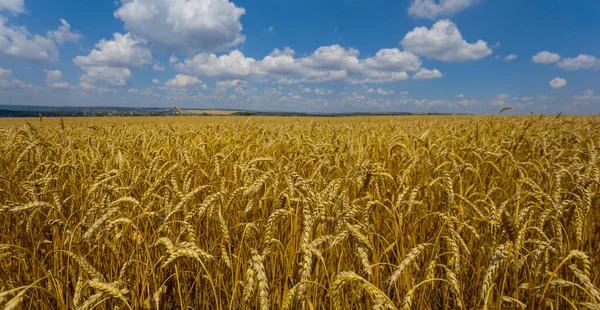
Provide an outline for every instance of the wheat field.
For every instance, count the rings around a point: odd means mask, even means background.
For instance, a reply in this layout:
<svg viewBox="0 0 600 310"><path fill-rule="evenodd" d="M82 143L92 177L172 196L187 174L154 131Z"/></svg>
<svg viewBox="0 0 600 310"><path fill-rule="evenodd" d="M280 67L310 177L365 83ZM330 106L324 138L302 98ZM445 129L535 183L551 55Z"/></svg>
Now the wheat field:
<svg viewBox="0 0 600 310"><path fill-rule="evenodd" d="M112 118L1 120L0 133L0 305L6 309L480 309L600 309L600 197L600 117L452 117L259 118L225 117Z"/></svg>

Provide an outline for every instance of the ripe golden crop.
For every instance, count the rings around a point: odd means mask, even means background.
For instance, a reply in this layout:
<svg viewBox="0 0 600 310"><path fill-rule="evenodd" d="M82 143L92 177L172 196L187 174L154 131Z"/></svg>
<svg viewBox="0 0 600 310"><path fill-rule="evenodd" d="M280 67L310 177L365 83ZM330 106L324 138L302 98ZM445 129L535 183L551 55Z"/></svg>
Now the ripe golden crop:
<svg viewBox="0 0 600 310"><path fill-rule="evenodd" d="M172 117L168 118L91 118L79 119L7 120L0 129L0 306L11 309L471 309L546 309L598 309L600 305L600 117L415 117L298 118Z"/></svg>

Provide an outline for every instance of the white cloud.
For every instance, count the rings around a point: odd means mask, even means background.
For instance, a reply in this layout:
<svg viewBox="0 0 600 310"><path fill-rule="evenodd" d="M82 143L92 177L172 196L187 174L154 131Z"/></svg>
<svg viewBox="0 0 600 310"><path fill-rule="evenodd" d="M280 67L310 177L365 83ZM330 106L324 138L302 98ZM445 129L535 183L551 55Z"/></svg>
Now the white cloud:
<svg viewBox="0 0 600 310"><path fill-rule="evenodd" d="M575 95L574 98L575 100L582 101L598 101L600 100L600 96L595 96L593 91L589 89L587 89L584 93L583 95Z"/></svg>
<svg viewBox="0 0 600 310"><path fill-rule="evenodd" d="M493 44L492 48L499 48L501 45L501 43L502 42L498 41L494 44Z"/></svg>
<svg viewBox="0 0 600 310"><path fill-rule="evenodd" d="M555 77L557 78L552 79L549 83L552 89L556 89L564 87L567 84L567 80L559 77Z"/></svg>
<svg viewBox="0 0 600 310"><path fill-rule="evenodd" d="M274 32L274 27L272 26L269 27L265 30L270 33Z"/></svg>
<svg viewBox="0 0 600 310"><path fill-rule="evenodd" d="M284 85L293 85L298 84L301 82L297 79L282 78L278 80L277 81L276 83Z"/></svg>
<svg viewBox="0 0 600 310"><path fill-rule="evenodd" d="M392 49L378 53L378 56L362 60L358 58L359 51L352 48L347 48L337 45L319 47L315 52L306 57L296 58L294 50L288 47L282 50L276 49L261 60L257 60L247 57L239 50L234 50L229 53L218 56L214 54L200 53L175 64L174 68L179 71L190 75L237 79L254 79L262 82L273 81L282 84L289 84L347 81L353 84L398 82L408 79L408 74L403 71L393 71L400 69L419 69L420 61L415 55ZM385 66L386 61L389 67Z"/></svg>
<svg viewBox="0 0 600 310"><path fill-rule="evenodd" d="M395 93L394 90L390 90L379 88L376 90L377 94L385 96L393 95Z"/></svg>
<svg viewBox="0 0 600 310"><path fill-rule="evenodd" d="M50 86L51 88L62 89L70 88L72 86L69 83L65 82L54 82L56 83L51 83Z"/></svg>
<svg viewBox="0 0 600 310"><path fill-rule="evenodd" d="M457 98L463 98L466 96L464 94L461 94L457 95Z"/></svg>
<svg viewBox="0 0 600 310"><path fill-rule="evenodd" d="M301 87L303 88L300 88L301 91L305 93L312 93L312 90L309 88Z"/></svg>
<svg viewBox="0 0 600 310"><path fill-rule="evenodd" d="M20 80L16 79L4 80L0 79L0 88L10 88L8 89L15 88L24 88L22 89L28 88L32 88L33 86L32 84L28 84L23 82Z"/></svg>
<svg viewBox="0 0 600 310"><path fill-rule="evenodd" d="M216 86L219 87L227 88L238 87L247 87L249 82L237 79L235 79L233 80L217 81Z"/></svg>
<svg viewBox="0 0 600 310"><path fill-rule="evenodd" d="M46 82L50 84L56 82L58 82L62 80L62 72L59 70L44 70L46 73Z"/></svg>
<svg viewBox="0 0 600 310"><path fill-rule="evenodd" d="M173 87L182 88L187 88L187 87L202 83L197 77L181 74L177 74L173 79L169 80L165 83L165 85Z"/></svg>
<svg viewBox="0 0 600 310"><path fill-rule="evenodd" d="M9 69L4 69L0 67L0 88L31 88L34 86L33 85L25 83L17 79L11 79L12 73L13 72Z"/></svg>
<svg viewBox="0 0 600 310"><path fill-rule="evenodd" d="M561 60L561 56L558 54L547 51L543 51L538 53L531 58L534 63L547 64L555 63Z"/></svg>
<svg viewBox="0 0 600 310"><path fill-rule="evenodd" d="M130 88L129 90L128 88L128 93L139 93L139 90L136 88Z"/></svg>
<svg viewBox="0 0 600 310"><path fill-rule="evenodd" d="M221 77L246 77L257 73L256 62L253 58L246 58L243 53L238 50L234 50L227 54L217 56L214 54L198 54L193 57L185 59L183 63L176 63L175 68L180 71L193 74L200 76Z"/></svg>
<svg viewBox="0 0 600 310"><path fill-rule="evenodd" d="M492 52L485 41L479 40L475 43L468 43L462 36L456 25L448 19L436 22L430 30L426 27L417 27L412 31L408 32L401 42L402 46L408 51L418 55L426 56L433 59L441 60L447 62L462 62L476 60L489 56Z"/></svg>
<svg viewBox="0 0 600 310"><path fill-rule="evenodd" d="M117 92L117 90L109 87L98 87L92 84L85 82L81 82L80 80L79 87L82 89L87 90L91 90L96 91L100 93L111 93L116 94Z"/></svg>
<svg viewBox="0 0 600 310"><path fill-rule="evenodd" d="M493 106L503 106L506 104L506 100L511 96L508 94L498 94L497 97L491 100L490 103Z"/></svg>
<svg viewBox="0 0 600 310"><path fill-rule="evenodd" d="M6 19L0 14L0 54L20 59L38 61L54 61L58 59L58 50L56 44L53 40L43 36L30 34L25 27L18 27L6 25Z"/></svg>
<svg viewBox="0 0 600 310"><path fill-rule="evenodd" d="M574 58L566 58L561 61L556 66L563 69L572 70L595 69L600 69L600 60L594 56L581 54Z"/></svg>
<svg viewBox="0 0 600 310"><path fill-rule="evenodd" d="M439 16L448 16L459 12L477 3L477 0L412 0L411 4L408 11L410 15L419 17L423 17L431 19L435 19Z"/></svg>
<svg viewBox="0 0 600 310"><path fill-rule="evenodd" d="M118 33L114 33L114 40L109 40L101 39L96 45L96 49L92 50L88 56L78 56L73 59L74 63L79 66L98 66L121 67L125 67L141 69L152 63L152 54L143 41L135 38L129 33L123 35Z"/></svg>
<svg viewBox="0 0 600 310"><path fill-rule="evenodd" d="M443 74L437 69L430 70L425 68L423 68L413 76L413 79L429 79L442 78Z"/></svg>
<svg viewBox="0 0 600 310"><path fill-rule="evenodd" d="M295 51L289 47L285 47L283 51L276 49L269 55L265 57L258 65L259 69L264 72L281 75L300 74L303 69L301 64L297 62L294 57Z"/></svg>
<svg viewBox="0 0 600 310"><path fill-rule="evenodd" d="M46 73L46 82L51 88L64 89L69 88L70 84L66 82L62 81L62 72L59 70L44 70Z"/></svg>
<svg viewBox="0 0 600 310"><path fill-rule="evenodd" d="M409 77L406 72L372 72L367 78L354 79L350 81L353 84L358 84L371 83L375 84L395 82L399 82L407 80Z"/></svg>
<svg viewBox="0 0 600 310"><path fill-rule="evenodd" d="M75 32L71 32L71 27L69 23L64 19L60 19L61 25L57 30L48 32L48 38L52 39L58 43L61 44L65 42L75 42L81 39L81 35Z"/></svg>
<svg viewBox="0 0 600 310"><path fill-rule="evenodd" d="M10 77L12 74L12 70L8 69L5 69L0 67L0 79L4 79Z"/></svg>
<svg viewBox="0 0 600 310"><path fill-rule="evenodd" d="M364 60L364 63L367 67L378 70L391 71L416 71L421 67L422 63L419 57L409 52L401 51L397 48L391 49L380 49L375 56Z"/></svg>
<svg viewBox="0 0 600 310"><path fill-rule="evenodd" d="M318 95L324 96L325 95L329 95L333 94L333 90L324 88L315 88L314 93Z"/></svg>
<svg viewBox="0 0 600 310"><path fill-rule="evenodd" d="M515 54L511 54L505 57L507 58L503 59L506 61L510 61L518 59L518 56Z"/></svg>
<svg viewBox="0 0 600 310"><path fill-rule="evenodd" d="M0 3L0 11L5 10L6 10L13 13L14 14L24 13L25 9L24 0L1 0Z"/></svg>
<svg viewBox="0 0 600 310"><path fill-rule="evenodd" d="M10 57L34 61L57 61L59 53L57 44L61 44L66 41L77 41L81 36L78 34L70 31L70 26L64 19L60 19L61 25L57 30L48 32L45 36L30 33L25 26L13 26L7 24L7 20L4 16L0 15L0 53ZM0 9L4 8L13 12L19 13L19 5L15 1L0 0Z"/></svg>
<svg viewBox="0 0 600 310"><path fill-rule="evenodd" d="M119 68L104 66L91 66L89 67L82 67L85 73L81 76L80 81L80 85L84 88L92 88L98 85L103 86L125 86L130 79L132 75L130 69L126 68Z"/></svg>
<svg viewBox="0 0 600 310"><path fill-rule="evenodd" d="M160 95L156 93L154 93L153 88L145 88L140 93L141 95L152 96L153 96L159 99Z"/></svg>
<svg viewBox="0 0 600 310"><path fill-rule="evenodd" d="M325 70L321 71L317 70L311 70L306 72L304 77L301 81L314 83L315 82L327 82L342 81L348 78L348 72L345 70Z"/></svg>
<svg viewBox="0 0 600 310"><path fill-rule="evenodd" d="M242 28L240 17L245 13L245 9L236 7L234 3L224 0L121 0L122 6L115 11L114 15L123 21L126 29L135 35L150 41L161 50L168 52L192 53L202 51L216 51L225 49L244 42L245 36L241 34Z"/></svg>
<svg viewBox="0 0 600 310"><path fill-rule="evenodd" d="M461 100L457 103L463 106L474 105L472 104L476 104L480 103L476 100L470 100L465 99Z"/></svg>
<svg viewBox="0 0 600 310"><path fill-rule="evenodd" d="M357 49L351 48L345 48L336 44L329 46L321 46L310 56L302 59L303 65L316 69L327 70L360 70L359 59L358 61L359 52Z"/></svg>
<svg viewBox="0 0 600 310"><path fill-rule="evenodd" d="M159 63L155 63L155 65L154 63L152 67L153 69L153 70L157 71L161 71L161 72L166 70L165 66L160 65Z"/></svg>

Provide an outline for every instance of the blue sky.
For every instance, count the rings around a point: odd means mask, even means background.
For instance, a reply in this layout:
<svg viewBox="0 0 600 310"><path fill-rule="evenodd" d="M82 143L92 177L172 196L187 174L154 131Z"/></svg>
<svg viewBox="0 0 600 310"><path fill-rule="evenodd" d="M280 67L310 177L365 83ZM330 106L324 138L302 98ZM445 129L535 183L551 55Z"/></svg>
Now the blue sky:
<svg viewBox="0 0 600 310"><path fill-rule="evenodd" d="M565 1L479 0L407 0L403 1L365 0L296 1L274 0L142 0L94 1L0 0L0 104L68 106L127 106L150 107L227 108L330 112L340 111L378 111L496 113L505 106L513 107L512 113L550 114L559 112L575 114L600 113L600 3L596 0Z"/></svg>

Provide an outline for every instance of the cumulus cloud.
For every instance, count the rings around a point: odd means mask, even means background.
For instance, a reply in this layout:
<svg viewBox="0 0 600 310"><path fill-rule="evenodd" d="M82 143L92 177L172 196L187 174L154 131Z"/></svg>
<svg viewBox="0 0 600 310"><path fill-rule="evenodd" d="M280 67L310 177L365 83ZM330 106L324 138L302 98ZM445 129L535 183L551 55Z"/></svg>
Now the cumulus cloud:
<svg viewBox="0 0 600 310"><path fill-rule="evenodd" d="M5 10L10 12L14 14L18 14L26 12L25 11L25 9L24 0L3 0L1 1L0 2L0 11Z"/></svg>
<svg viewBox="0 0 600 310"><path fill-rule="evenodd" d="M6 17L0 14L0 54L16 58L33 61L57 61L59 56L58 45L68 41L75 42L81 38L80 34L71 31L71 27L66 20L60 19L61 25L55 31L50 31L45 35L34 34L30 33L26 27L22 26L9 25ZM24 0L0 0L0 12L7 11L17 15L25 12Z"/></svg>
<svg viewBox="0 0 600 310"><path fill-rule="evenodd" d="M600 60L594 56L581 54L574 58L566 58L561 61L557 64L557 67L568 70L573 70L596 69L600 69Z"/></svg>
<svg viewBox="0 0 600 310"><path fill-rule="evenodd" d="M165 66L160 65L159 63L155 63L155 65L154 63L152 67L153 69L153 70L157 71L161 71L161 72L166 70Z"/></svg>
<svg viewBox="0 0 600 310"><path fill-rule="evenodd" d="M312 93L312 90L310 88L301 86L300 84L299 87L300 91L302 91L304 93Z"/></svg>
<svg viewBox="0 0 600 310"><path fill-rule="evenodd" d="M559 77L555 77L557 78L552 79L549 83L552 89L557 89L566 86L567 82L567 80Z"/></svg>
<svg viewBox="0 0 600 310"><path fill-rule="evenodd" d="M409 77L406 72L371 72L367 77L354 79L350 81L352 84L360 84L369 83L378 84L382 83L401 82L407 80Z"/></svg>
<svg viewBox="0 0 600 310"><path fill-rule="evenodd" d="M422 63L419 57L409 52L401 51L397 48L379 50L375 56L364 60L364 64L368 67L376 70L393 71L417 71L421 67Z"/></svg>
<svg viewBox="0 0 600 310"><path fill-rule="evenodd" d="M62 72L59 70L44 70L46 73L46 82L51 88L64 89L69 88L70 84L66 82L62 81Z"/></svg>
<svg viewBox="0 0 600 310"><path fill-rule="evenodd" d="M177 74L173 79L169 80L164 84L171 87L183 88L185 88L198 84L202 83L201 82L197 77L181 74Z"/></svg>
<svg viewBox="0 0 600 310"><path fill-rule="evenodd" d="M238 77L247 77L253 74L257 73L256 64L256 60L252 58L246 58L244 54L238 50L234 50L227 54L217 56L214 54L198 54L190 58L185 59L183 63L176 63L175 68L180 71L201 76L233 78Z"/></svg>
<svg viewBox="0 0 600 310"><path fill-rule="evenodd" d="M81 35L76 32L72 32L70 24L64 19L60 19L61 24L57 30L48 32L48 38L52 39L56 42L60 44L67 42L75 42L81 39Z"/></svg>
<svg viewBox="0 0 600 310"><path fill-rule="evenodd" d="M129 90L128 88L128 93L139 93L139 90L136 88L130 88Z"/></svg>
<svg viewBox="0 0 600 310"><path fill-rule="evenodd" d="M61 89L65 89L71 87L71 85L69 83L65 82L54 82L56 83L51 83L50 86L52 88Z"/></svg>
<svg viewBox="0 0 600 310"><path fill-rule="evenodd" d="M562 57L558 54L547 51L543 51L538 53L532 57L532 61L535 63L544 64L549 64L558 62L561 58Z"/></svg>
<svg viewBox="0 0 600 310"><path fill-rule="evenodd" d="M80 79L80 85L85 89L89 89L96 88L97 85L106 86L122 86L126 85L131 78L132 74L129 68L125 68L102 66L90 66L88 67L83 67L84 73Z"/></svg>
<svg viewBox="0 0 600 310"><path fill-rule="evenodd" d="M4 16L0 15L0 54L16 58L34 61L57 61L59 52L58 51L57 44L53 39L36 34L31 34L26 27L18 26L12 26L7 24L7 20Z"/></svg>
<svg viewBox="0 0 600 310"><path fill-rule="evenodd" d="M339 45L320 46L311 54L305 57L295 58L295 51L287 46L284 50L276 49L260 61L246 56L239 50L234 50L229 53L218 56L212 53L199 53L173 65L177 71L192 75L245 80L254 79L262 82L275 81L280 84L291 84L341 81L347 81L353 84L399 82L408 79L408 74L404 70L416 71L421 67L421 60L413 54L395 49L388 49L380 50L373 58L359 59L359 50L349 47L343 47Z"/></svg>
<svg viewBox="0 0 600 310"><path fill-rule="evenodd" d="M345 48L337 44L329 46L321 46L310 56L302 60L306 66L318 69L329 70L359 70L359 62L358 58L359 54L359 50L352 48Z"/></svg>
<svg viewBox="0 0 600 310"><path fill-rule="evenodd" d="M436 22L430 30L426 27L417 27L413 30L407 33L401 42L402 45L406 50L415 54L447 62L461 62L477 60L489 56L492 52L485 41L479 40L474 43L469 43L465 40L455 24L451 21L446 19Z"/></svg>
<svg viewBox="0 0 600 310"><path fill-rule="evenodd" d="M412 0L411 4L408 10L408 13L413 16L419 17L423 17L431 19L435 19L439 16L448 16L459 12L477 3L477 0Z"/></svg>
<svg viewBox="0 0 600 310"><path fill-rule="evenodd" d="M245 41L245 37L242 33L242 25L239 18L245 13L245 9L237 7L234 3L224 0L121 0L122 5L114 13L115 17L123 21L126 29L133 34L151 42L158 48L166 52L172 52L189 53L219 51L239 44Z"/></svg>
<svg viewBox="0 0 600 310"><path fill-rule="evenodd" d="M300 74L303 70L302 65L294 59L295 51L287 46L283 51L276 49L269 55L265 57L258 65L260 71L275 74L283 75L296 74Z"/></svg>
<svg viewBox="0 0 600 310"><path fill-rule="evenodd" d="M12 74L12 70L8 69L5 69L0 67L0 79L4 79L10 77Z"/></svg>
<svg viewBox="0 0 600 310"><path fill-rule="evenodd" d="M29 88L33 87L33 85L25 83L20 80L12 78L12 70L0 67L0 88L9 88L7 89L16 88Z"/></svg>
<svg viewBox="0 0 600 310"><path fill-rule="evenodd" d="M429 79L442 78L443 74L437 69L430 70L425 68L423 68L413 76L413 79Z"/></svg>
<svg viewBox="0 0 600 310"><path fill-rule="evenodd" d="M503 106L506 104L506 100L511 96L508 94L498 94L495 99L490 100L490 105L495 106Z"/></svg>
<svg viewBox="0 0 600 310"><path fill-rule="evenodd" d="M216 86L219 87L227 88L238 87L247 87L249 82L237 79L235 79L233 80L217 81Z"/></svg>
<svg viewBox="0 0 600 310"><path fill-rule="evenodd" d="M379 88L376 90L377 94L385 96L393 95L395 93L394 90L391 90Z"/></svg>
<svg viewBox="0 0 600 310"><path fill-rule="evenodd" d="M57 82L62 80L62 72L59 70L44 70L46 73L46 82L48 83L52 83Z"/></svg>
<svg viewBox="0 0 600 310"><path fill-rule="evenodd" d="M589 89L587 89L584 93L583 95L575 95L574 98L575 100L582 101L600 101L600 96L595 96L593 91Z"/></svg>
<svg viewBox="0 0 600 310"><path fill-rule="evenodd" d="M315 88L314 91L315 94L323 96L325 95L329 95L333 94L333 90L324 88Z"/></svg>
<svg viewBox="0 0 600 310"><path fill-rule="evenodd" d="M121 67L135 68L140 69L152 63L152 56L151 52L146 45L144 41L135 38L129 33L124 35L117 33L113 33L114 40L109 40L101 39L96 45L96 49L92 50L88 56L78 56L73 59L74 63L79 66L98 66Z"/></svg>
<svg viewBox="0 0 600 310"><path fill-rule="evenodd" d="M518 59L518 56L515 54L510 54L503 60L508 61L510 61Z"/></svg>
<svg viewBox="0 0 600 310"><path fill-rule="evenodd" d="M459 100L458 103L459 105L466 106L477 104L480 103L476 100L472 100L462 99L464 100Z"/></svg>

